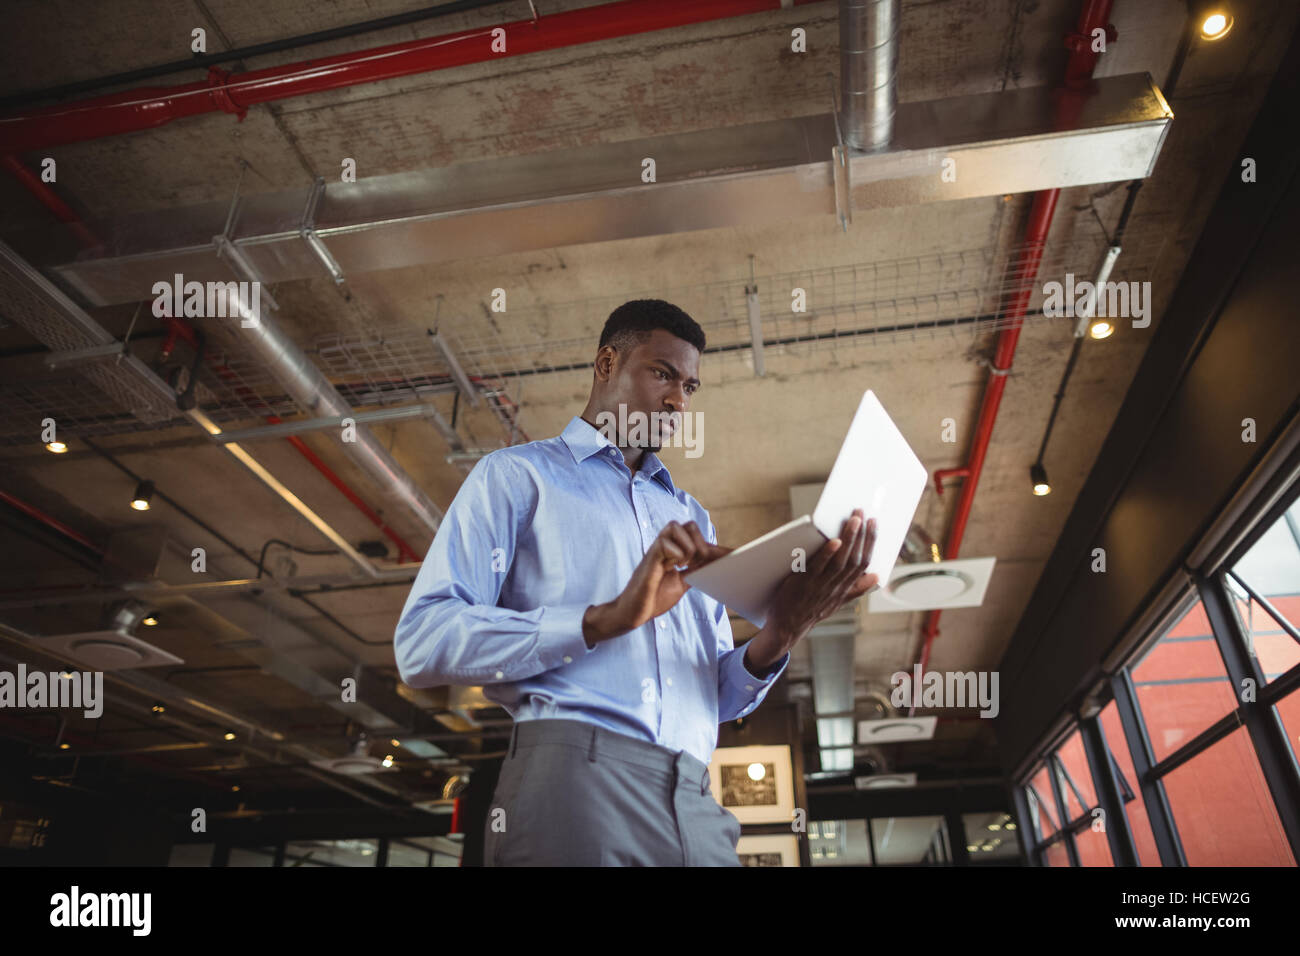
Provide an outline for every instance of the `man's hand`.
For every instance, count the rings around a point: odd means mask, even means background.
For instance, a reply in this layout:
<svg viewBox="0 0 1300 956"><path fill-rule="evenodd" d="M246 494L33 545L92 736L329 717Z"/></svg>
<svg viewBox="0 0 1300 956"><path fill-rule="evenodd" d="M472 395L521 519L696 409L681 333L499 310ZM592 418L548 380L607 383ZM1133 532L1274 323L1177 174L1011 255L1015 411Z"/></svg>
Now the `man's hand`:
<svg viewBox="0 0 1300 956"><path fill-rule="evenodd" d="M755 674L767 671L816 624L877 585L877 575L866 573L872 556L876 535L876 520L864 520L862 509L857 509L843 525L840 537L828 541L813 558L806 571L790 573L777 591L764 628L747 644L745 662Z"/></svg>
<svg viewBox="0 0 1300 956"><path fill-rule="evenodd" d="M583 617L583 633L588 646L631 631L673 607L689 588L682 575L728 553L731 549L709 544L694 521L686 523L670 522L659 534L634 572L623 592L613 602L589 607Z"/></svg>

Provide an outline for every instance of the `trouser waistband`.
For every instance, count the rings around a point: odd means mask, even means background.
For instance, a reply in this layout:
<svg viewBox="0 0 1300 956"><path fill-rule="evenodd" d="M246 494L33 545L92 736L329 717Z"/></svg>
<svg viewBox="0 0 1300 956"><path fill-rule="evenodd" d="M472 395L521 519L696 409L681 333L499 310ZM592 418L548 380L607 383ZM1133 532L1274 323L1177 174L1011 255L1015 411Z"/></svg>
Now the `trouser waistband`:
<svg viewBox="0 0 1300 956"><path fill-rule="evenodd" d="M555 718L541 718L516 721L512 731L509 754L513 758L518 747L557 743L585 747L592 762L603 756L628 762L672 776L688 785L699 787L701 793L707 792L709 786L708 767L686 751L674 752L664 747L624 735L585 721Z"/></svg>

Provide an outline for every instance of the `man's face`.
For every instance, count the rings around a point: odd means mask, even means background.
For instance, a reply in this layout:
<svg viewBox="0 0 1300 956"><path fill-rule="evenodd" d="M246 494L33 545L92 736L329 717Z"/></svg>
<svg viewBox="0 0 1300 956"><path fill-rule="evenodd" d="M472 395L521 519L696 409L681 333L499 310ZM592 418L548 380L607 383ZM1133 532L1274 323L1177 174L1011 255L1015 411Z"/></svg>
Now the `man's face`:
<svg viewBox="0 0 1300 956"><path fill-rule="evenodd" d="M619 404L626 404L628 420L637 411L649 418L656 413L661 413L660 421L666 423L666 413L674 413L671 428L680 427L680 415L688 410L692 396L699 386L698 372L700 353L693 345L663 329L655 329L648 338L628 351L615 351L607 367L609 378L606 384L606 407L617 414ZM659 437L666 443L671 433L666 427ZM601 365L603 356L598 356L598 372ZM626 436L620 435L620 445Z"/></svg>

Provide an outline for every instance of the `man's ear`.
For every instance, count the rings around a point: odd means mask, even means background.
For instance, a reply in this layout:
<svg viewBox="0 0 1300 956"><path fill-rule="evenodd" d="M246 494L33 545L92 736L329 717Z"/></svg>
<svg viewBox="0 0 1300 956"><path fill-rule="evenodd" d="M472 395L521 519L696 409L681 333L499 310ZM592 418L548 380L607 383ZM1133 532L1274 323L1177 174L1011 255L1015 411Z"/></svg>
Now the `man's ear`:
<svg viewBox="0 0 1300 956"><path fill-rule="evenodd" d="M598 349L595 361L595 374L596 380L603 383L609 381L612 376L617 360L617 351L612 345L606 344Z"/></svg>

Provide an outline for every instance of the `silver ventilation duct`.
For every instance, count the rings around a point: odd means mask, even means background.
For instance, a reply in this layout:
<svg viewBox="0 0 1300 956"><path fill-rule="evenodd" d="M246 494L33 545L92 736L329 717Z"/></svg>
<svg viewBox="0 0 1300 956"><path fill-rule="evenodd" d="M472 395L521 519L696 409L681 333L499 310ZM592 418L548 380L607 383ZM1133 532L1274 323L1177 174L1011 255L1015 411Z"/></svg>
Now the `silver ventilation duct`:
<svg viewBox="0 0 1300 956"><path fill-rule="evenodd" d="M830 113L481 161L333 184L318 198L313 230L345 275L467 258L723 227L758 227L837 212L835 122ZM854 211L1146 178L1158 156L1173 113L1147 74L1097 78L1072 129L1059 129L1051 87L1029 88L899 104L888 151L847 151L847 199ZM50 267L96 306L149 299L154 283L178 273L197 281L229 281L228 266L212 254L212 238L225 228L230 202L220 202L145 213L104 224L109 253ZM298 226L312 187L245 197L231 242L265 284L323 277L321 262L299 235ZM642 183L638 173L646 156L656 158L656 183ZM25 237L31 243L46 243L66 226L54 225Z"/></svg>
<svg viewBox="0 0 1300 956"><path fill-rule="evenodd" d="M842 131L847 145L854 149L871 152L885 148L891 141L897 104L897 73L900 0L839 0L841 108Z"/></svg>
<svg viewBox="0 0 1300 956"><path fill-rule="evenodd" d="M240 336L289 395L312 417L345 417L354 414L353 409L276 321L262 309L253 328L240 328ZM341 441L342 448L376 483L382 492L401 502L432 532L436 532L442 518L442 512L424 493L369 430L358 423L355 427L355 441Z"/></svg>

